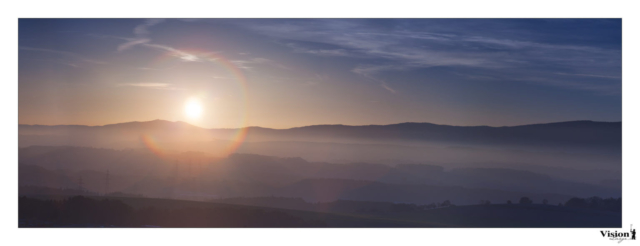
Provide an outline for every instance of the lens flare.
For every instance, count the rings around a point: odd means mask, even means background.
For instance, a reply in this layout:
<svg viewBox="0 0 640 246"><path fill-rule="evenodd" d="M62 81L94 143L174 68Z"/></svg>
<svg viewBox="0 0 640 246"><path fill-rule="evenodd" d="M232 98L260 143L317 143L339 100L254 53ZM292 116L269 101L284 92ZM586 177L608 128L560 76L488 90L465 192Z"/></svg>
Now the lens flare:
<svg viewBox="0 0 640 246"><path fill-rule="evenodd" d="M223 68L233 75L235 84L237 85L241 93L242 112L239 124L231 137L225 147L215 151L216 155L223 157L233 153L243 144L248 132L248 114L249 102L247 98L249 93L247 83L247 79L242 70L235 64L219 54L204 51L190 50L183 50L181 55L176 54L176 52L168 52L155 61L155 63L161 63L173 60L177 60L181 62L210 62ZM142 143L155 154L161 157L165 157L165 152L161 147L156 137L146 134L141 137ZM185 112L190 118L195 119L201 116L204 111L204 109L198 100L196 103L185 103ZM191 55L193 59L184 59L184 54Z"/></svg>
<svg viewBox="0 0 640 246"><path fill-rule="evenodd" d="M163 150L161 147L157 142L154 137L148 134L144 134L140 136L140 138L141 142L145 145L144 146L157 156L161 157L162 159L165 155Z"/></svg>

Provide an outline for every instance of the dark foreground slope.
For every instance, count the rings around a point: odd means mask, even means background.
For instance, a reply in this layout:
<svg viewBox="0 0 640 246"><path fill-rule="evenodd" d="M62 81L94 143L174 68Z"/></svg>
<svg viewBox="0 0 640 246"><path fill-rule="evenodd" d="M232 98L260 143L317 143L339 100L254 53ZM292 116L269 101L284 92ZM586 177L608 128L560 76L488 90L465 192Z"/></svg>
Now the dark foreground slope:
<svg viewBox="0 0 640 246"><path fill-rule="evenodd" d="M221 204L179 200L123 197L87 197L79 196L64 198L58 197L52 200L47 197L23 197L19 198L19 227L172 227L186 227L190 228L199 227L211 228L215 227L234 228L242 227L253 228L265 228L269 227L282 228L323 227L440 227L447 226L427 222L337 214L237 205Z"/></svg>
<svg viewBox="0 0 640 246"><path fill-rule="evenodd" d="M409 219L439 223L446 222L457 227L465 227L474 228L478 227L499 228L507 227L510 228L516 227L529 228L571 228L578 227L585 228L614 227L618 228L622 226L621 213L586 209L582 209L540 204L530 204L526 205L520 204L497 204L493 205L482 205L460 206L429 210L422 213L414 214L398 214L395 218L402 219Z"/></svg>
<svg viewBox="0 0 640 246"><path fill-rule="evenodd" d="M621 213L543 205L488 205L458 206L418 211L401 211L379 214L363 214L355 213L347 214L331 213L213 203L163 199L120 197L99 198L73 197L62 200L45 200L36 198L20 197L19 208L20 227L502 227L621 227Z"/></svg>

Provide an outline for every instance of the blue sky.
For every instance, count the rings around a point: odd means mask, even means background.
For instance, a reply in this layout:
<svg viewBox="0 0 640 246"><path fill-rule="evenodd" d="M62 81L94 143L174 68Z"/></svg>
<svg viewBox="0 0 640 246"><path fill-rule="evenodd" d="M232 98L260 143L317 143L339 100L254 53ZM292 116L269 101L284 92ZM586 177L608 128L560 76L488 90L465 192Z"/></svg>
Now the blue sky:
<svg viewBox="0 0 640 246"><path fill-rule="evenodd" d="M621 19L21 19L19 23L19 123L24 124L76 124L99 125L121 122L159 119L180 120L205 127L237 127L247 125L281 128L318 124L340 124L359 125L407 122L426 122L455 125L490 125L495 126L576 120L621 121ZM201 118L188 118L183 111L184 101L196 98L202 103L203 113ZM240 71L247 79L242 83L234 70Z"/></svg>

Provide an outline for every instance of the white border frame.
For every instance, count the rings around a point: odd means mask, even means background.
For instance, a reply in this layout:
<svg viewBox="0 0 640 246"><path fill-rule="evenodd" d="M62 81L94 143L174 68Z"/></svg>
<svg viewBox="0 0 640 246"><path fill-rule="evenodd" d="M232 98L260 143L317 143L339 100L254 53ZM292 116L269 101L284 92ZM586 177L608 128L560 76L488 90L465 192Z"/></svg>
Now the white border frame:
<svg viewBox="0 0 640 246"><path fill-rule="evenodd" d="M4 199L0 213L3 244L82 245L189 245L226 245L233 244L262 245L266 244L309 245L383 245L414 244L418 245L439 244L543 245L565 243L575 245L613 245L618 243L602 237L598 229L379 229L17 229L17 102L18 18L35 17L96 17L122 18L155 17L273 17L287 17L412 18L623 18L623 229L628 229L630 224L640 227L638 195L638 179L640 123L637 106L640 106L637 69L638 65L638 48L640 44L637 8L632 5L632 1L563 1L559 0L513 1L486 0L482 1L461 1L441 0L437 2L396 0L383 2L331 0L327 1L200 1L184 0L172 2L120 0L106 1L52 0L38 1L4 2L0 13L3 36L1 40L3 81L0 85L3 117L0 128L2 139L2 194L10 198ZM638 242L629 241L622 244L632 244Z"/></svg>

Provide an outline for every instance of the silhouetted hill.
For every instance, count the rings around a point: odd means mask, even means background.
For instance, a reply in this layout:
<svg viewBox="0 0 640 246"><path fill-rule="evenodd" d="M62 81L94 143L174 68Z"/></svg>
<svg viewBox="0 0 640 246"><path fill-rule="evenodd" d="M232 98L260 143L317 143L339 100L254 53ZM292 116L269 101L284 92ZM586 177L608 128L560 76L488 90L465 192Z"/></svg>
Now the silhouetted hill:
<svg viewBox="0 0 640 246"><path fill-rule="evenodd" d="M407 123L388 125L353 126L335 125L320 125L286 129L274 129L255 127L247 127L247 138L237 143L238 129L206 129L179 122L156 120L148 122L133 122L100 126L53 126L19 125L19 146L72 146L116 149L145 148L157 153L200 151L222 158L233 152L285 157L301 157L311 161L339 163L364 162L386 164L411 163L523 163L575 169L602 169L616 171L621 170L621 123L580 121L505 127L490 127L486 126L468 127L438 125L427 123ZM599 183L604 177L589 182ZM608 175L607 179L618 178Z"/></svg>
<svg viewBox="0 0 640 246"><path fill-rule="evenodd" d="M324 209L329 212L307 211L269 207L178 200L124 197L87 197L77 196L64 199L43 200L47 197L19 197L19 227L523 227L527 228L538 227L621 227L621 213L563 206L533 204L453 206L434 209L422 209L412 204L401 204L351 201L339 201L330 203L306 204Z"/></svg>
<svg viewBox="0 0 640 246"><path fill-rule="evenodd" d="M371 181L365 181L334 179L308 179L274 190L273 196L292 197L301 197L307 201L318 202L327 202L339 200L373 201L403 203L426 204L448 200L455 204L477 204L480 200L501 201L505 201L509 200L516 201L521 197L526 196L534 200L539 201L546 199L556 204L568 200L572 196L557 194L539 194L535 193L476 188L468 188L456 186L413 185L407 184L393 184Z"/></svg>
<svg viewBox="0 0 640 246"><path fill-rule="evenodd" d="M504 204L488 205L459 206L424 211L424 213L399 215L394 217L397 219L408 219L429 221L435 223L449 223L457 225L457 227L467 227L471 228L480 227L496 228L515 227L542 227L553 228L572 227L576 228L580 227L585 228L613 228L622 226L622 218L621 213L584 209L568 208L564 206L560 206L536 204L527 204L529 205L517 204L510 205Z"/></svg>
<svg viewBox="0 0 640 246"><path fill-rule="evenodd" d="M18 175L19 185L24 186L33 185L38 186L42 186L56 188L78 188L79 186L77 181L69 177L62 172L58 171L53 171L39 166L29 165L19 165Z"/></svg>
<svg viewBox="0 0 640 246"><path fill-rule="evenodd" d="M508 204L504 201L499 201L493 204L471 205L458 206L444 202L421 205L401 203L341 200L330 202L311 203L298 198L272 197L252 197L248 198L234 198L211 200L215 203L222 203L301 210L347 214L353 214L363 216L372 216L408 220L429 221L447 224L461 222L460 226L471 227L475 226L482 227L499 226L517 221L525 226L540 225L548 225L552 226L567 225L578 221L582 221L580 226L596 226L600 223L606 223L610 226L620 223L621 199L592 197L586 199L578 198L573 198L559 206L542 204Z"/></svg>
<svg viewBox="0 0 640 246"><path fill-rule="evenodd" d="M186 142L201 141L210 141L215 140L211 135L209 130L198 127L182 122L172 122L161 120L156 120L147 122L132 122L99 126L57 125L53 126L33 125L19 125L19 146L47 145L60 145L94 147L112 147L127 148L144 146L143 137L155 141Z"/></svg>
<svg viewBox="0 0 640 246"><path fill-rule="evenodd" d="M284 129L273 129L257 127L247 127L247 141L301 141L320 142L327 141L402 142L437 142L479 144L502 145L526 145L547 147L554 146L594 147L619 149L621 145L621 122L572 121L555 123L502 127L476 126L459 126L439 125L428 123L406 123L387 125L372 125L358 126L336 125L318 125ZM109 140L114 141L135 140L141 135L152 135L160 140L185 141L197 141L230 140L234 135L237 129L205 129L182 122L172 122L160 120L145 122L134 122L97 126L60 125L56 126L28 125L19 125L19 132L24 142L20 146L31 145L38 145L37 141L27 136L65 136L79 143L88 144L88 136L100 138L100 143ZM47 138L40 141L46 142Z"/></svg>
<svg viewBox="0 0 640 246"><path fill-rule="evenodd" d="M186 206L170 209L151 207L136 209L117 199L97 199L81 196L76 196L61 200L43 200L26 197L19 197L19 227L145 227L149 226L160 227L323 227L327 225L317 220L308 221L277 209L260 208L226 205L198 207Z"/></svg>
<svg viewBox="0 0 640 246"><path fill-rule="evenodd" d="M302 194L309 196L314 192L324 201L328 200L345 199L342 195L352 189L342 185L369 184L374 181L389 184L377 188L400 187L397 191L401 193L401 189L416 187L403 185L421 185L443 187L482 188L493 190L542 194L549 193L556 193L582 197L597 196L607 197L620 195L621 191L619 187L600 183L609 179L607 175L595 183L576 182L535 172L505 168L457 168L446 171L442 166L419 164L399 164L394 166L366 163L341 164L320 162L309 162L301 158L282 158L249 154L235 154L223 159L208 158L200 153L178 153L159 157L147 150L118 150L77 147L31 147L20 149L20 185L38 185L60 188L52 184L62 184L60 180L69 180L63 187L78 187L77 180L82 176L85 188L98 192L104 192L106 171L110 171L110 191L118 191L164 197L188 196L194 198L252 196L279 194L295 197ZM333 179L337 180L298 192L291 190L287 191L291 185L304 186L302 181L312 179ZM391 196L379 196L386 201L397 201ZM477 200L464 200L474 205ZM455 196L466 196L466 193L460 193ZM490 197L479 197L479 201Z"/></svg>
<svg viewBox="0 0 640 246"><path fill-rule="evenodd" d="M424 141L447 142L463 142L475 144L505 144L552 145L605 146L614 148L621 146L621 122L570 121L572 122L565 122L504 127L474 126L459 126L439 125L428 123L406 123L387 125L350 126L344 125L318 125L279 130L260 128L249 128L249 134L280 140L301 140L305 138L328 139L351 139L397 141Z"/></svg>

